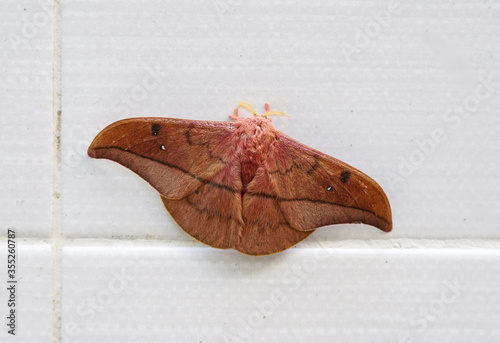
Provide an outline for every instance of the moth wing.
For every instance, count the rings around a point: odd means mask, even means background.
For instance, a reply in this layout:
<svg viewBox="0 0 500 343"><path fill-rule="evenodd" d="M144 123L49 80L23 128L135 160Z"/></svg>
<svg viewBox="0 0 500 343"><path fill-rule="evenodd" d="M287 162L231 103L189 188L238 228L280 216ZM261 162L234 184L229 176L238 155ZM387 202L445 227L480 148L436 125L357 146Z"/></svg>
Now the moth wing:
<svg viewBox="0 0 500 343"><path fill-rule="evenodd" d="M241 233L242 224L241 209L241 194L238 190L227 187L226 185L234 182L235 179L239 180L240 176L240 168L239 162L235 161L228 164L217 173L211 177L209 182L201 186L194 191L182 198L178 199L171 199L161 196L163 203L168 211L181 228L194 238L213 247L220 248L234 248L238 241Z"/></svg>
<svg viewBox="0 0 500 343"><path fill-rule="evenodd" d="M119 163L135 172L152 185L159 193L168 198L183 198L205 183L224 168L234 159L234 150L230 144L231 136L231 128L228 122L211 122L164 118L132 118L115 122L104 129L95 137L88 150L89 157L98 158L106 158ZM236 179L232 185L229 180L226 186L237 190L241 186Z"/></svg>
<svg viewBox="0 0 500 343"><path fill-rule="evenodd" d="M353 167L339 160L320 152L290 138L281 132L277 132L277 140L272 154L268 156L263 166L265 170L264 177L268 178L280 207L283 217L290 226L299 231L310 231L322 226L344 223L362 223L374 226L388 233L392 228L392 219L390 206L386 195L380 186L370 177ZM255 193L264 195L268 190L255 189Z"/></svg>
<svg viewBox="0 0 500 343"><path fill-rule="evenodd" d="M108 126L98 134L88 149L89 156L96 158L106 158L119 163L135 172L148 182L159 192L166 207L174 219L187 233L201 241L214 247L225 248L233 247L241 229L241 180L239 163L236 158L232 132L233 128L231 122L215 122L162 118L133 118L119 121Z"/></svg>
<svg viewBox="0 0 500 343"><path fill-rule="evenodd" d="M277 253L287 249L295 245L310 235L315 230L305 231L295 230L288 222L277 198L274 187L264 168L259 167L254 178L247 186L247 192L243 195L242 202L243 209L242 214L244 223L239 240L235 248L241 252L250 255L265 255Z"/></svg>

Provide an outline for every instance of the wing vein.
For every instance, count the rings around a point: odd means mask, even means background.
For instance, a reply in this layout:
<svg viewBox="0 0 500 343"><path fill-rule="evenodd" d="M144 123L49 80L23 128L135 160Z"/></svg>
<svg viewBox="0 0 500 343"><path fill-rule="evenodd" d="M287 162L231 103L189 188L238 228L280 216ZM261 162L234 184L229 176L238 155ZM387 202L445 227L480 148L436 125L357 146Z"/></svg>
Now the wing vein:
<svg viewBox="0 0 500 343"><path fill-rule="evenodd" d="M193 178L205 184L208 184L214 187L222 189L229 191L233 193L239 192L239 190L230 187L226 185L220 184L198 176L193 174L186 170L174 164L159 160L136 153L129 150L111 146L112 147L99 147L94 150L118 150L135 155L140 157L154 162L159 163L173 169L180 171Z"/></svg>

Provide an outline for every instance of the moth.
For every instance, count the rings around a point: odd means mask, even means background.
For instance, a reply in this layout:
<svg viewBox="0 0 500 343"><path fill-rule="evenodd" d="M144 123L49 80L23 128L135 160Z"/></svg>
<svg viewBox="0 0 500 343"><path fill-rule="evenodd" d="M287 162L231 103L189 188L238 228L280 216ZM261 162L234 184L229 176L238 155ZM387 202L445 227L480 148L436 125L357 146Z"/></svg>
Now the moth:
<svg viewBox="0 0 500 343"><path fill-rule="evenodd" d="M250 105L242 102L235 110L229 121L204 121L164 118L134 118L117 121L104 128L95 138L88 149L88 156L95 158L105 158L119 163L137 173L159 192L164 205L173 218L184 231L197 240L216 248L226 249L231 248L249 255L264 255L278 253L297 244L322 226L344 223L365 223L388 233L392 228L391 210L387 196L375 181L360 171L341 161L296 141L274 128L270 116L285 114L281 112L269 111L269 105L265 104L265 113L258 115ZM254 115L243 119L238 115L239 107L249 111Z"/></svg>

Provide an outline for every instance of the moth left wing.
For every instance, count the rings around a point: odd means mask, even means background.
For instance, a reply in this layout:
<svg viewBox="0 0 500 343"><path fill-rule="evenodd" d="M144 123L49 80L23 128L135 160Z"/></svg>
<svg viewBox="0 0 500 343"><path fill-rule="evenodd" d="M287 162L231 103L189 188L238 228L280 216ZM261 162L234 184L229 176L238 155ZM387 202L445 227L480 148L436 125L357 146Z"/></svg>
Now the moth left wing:
<svg viewBox="0 0 500 343"><path fill-rule="evenodd" d="M152 185L161 195L163 203L176 222L190 235L206 244L219 248L234 248L241 231L242 222L241 211L241 189L240 164L236 157L235 146L232 133L233 129L231 122L215 122L162 118L132 118L113 123L101 131L94 140L88 150L89 156L96 158L106 158L119 163L135 172Z"/></svg>
<svg viewBox="0 0 500 343"><path fill-rule="evenodd" d="M204 184L234 161L234 149L231 144L231 122L214 122L164 118L130 118L113 123L101 131L94 139L88 150L89 156L95 158L106 158L119 163L135 172L148 182L163 196L170 199L180 199L191 193ZM227 184L223 185L238 192L241 187L240 179L226 180Z"/></svg>

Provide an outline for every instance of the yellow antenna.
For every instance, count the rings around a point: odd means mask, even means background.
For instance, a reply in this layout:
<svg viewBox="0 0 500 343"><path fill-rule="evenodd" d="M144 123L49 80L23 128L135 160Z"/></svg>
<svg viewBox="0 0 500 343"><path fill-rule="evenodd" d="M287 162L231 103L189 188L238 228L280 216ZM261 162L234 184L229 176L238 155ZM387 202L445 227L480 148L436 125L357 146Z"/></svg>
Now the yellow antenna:
<svg viewBox="0 0 500 343"><path fill-rule="evenodd" d="M259 116L251 105L245 102L240 102L237 108L235 109L234 114L235 117L238 117L238 109L241 108L251 113L255 116ZM265 105L265 112L261 115L259 115L263 117L274 116L283 116L290 117L284 113L285 112L275 111L270 111L270 107L268 102Z"/></svg>
<svg viewBox="0 0 500 343"><path fill-rule="evenodd" d="M251 105L245 102L240 102L237 108L241 108L251 113L255 116L257 116L256 112L255 111Z"/></svg>
<svg viewBox="0 0 500 343"><path fill-rule="evenodd" d="M272 116L281 116L290 117L284 113L285 112L275 111L270 111L270 108L269 103L266 103L265 106L265 113L262 114L263 117Z"/></svg>

